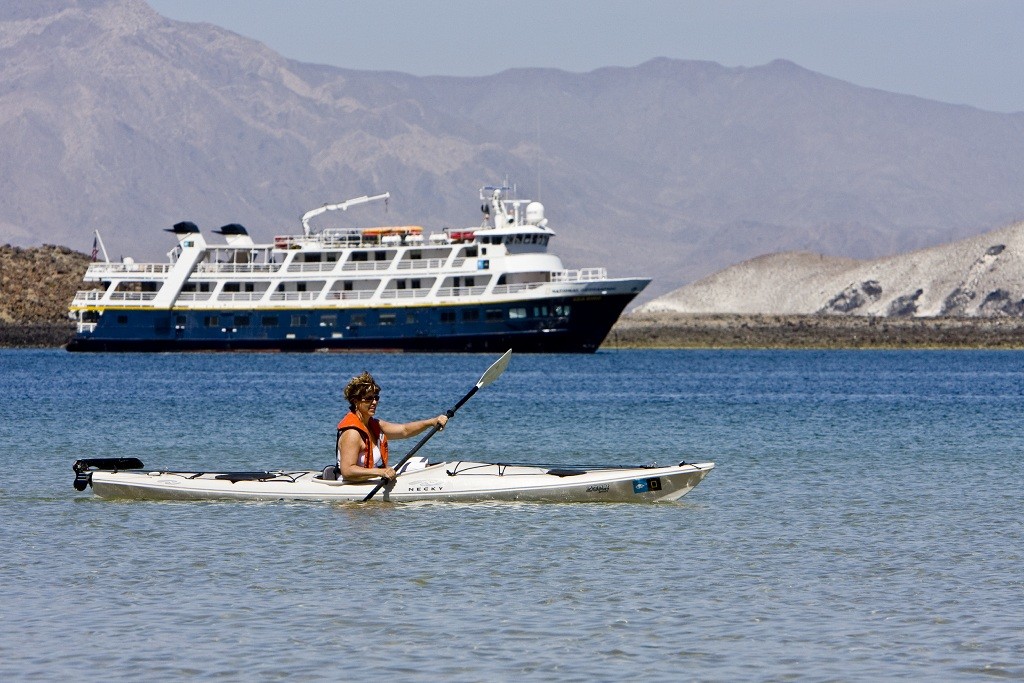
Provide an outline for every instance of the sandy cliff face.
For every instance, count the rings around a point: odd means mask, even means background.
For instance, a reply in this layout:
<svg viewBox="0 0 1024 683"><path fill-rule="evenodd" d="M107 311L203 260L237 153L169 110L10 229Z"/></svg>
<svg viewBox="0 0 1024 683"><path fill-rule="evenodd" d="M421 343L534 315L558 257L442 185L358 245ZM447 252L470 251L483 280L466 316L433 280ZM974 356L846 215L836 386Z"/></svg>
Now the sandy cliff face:
<svg viewBox="0 0 1024 683"><path fill-rule="evenodd" d="M971 317L1024 316L1024 221L972 238L932 248L872 261L840 259L805 253L773 254L746 261L641 306L638 313L741 314L786 315L826 314L892 317Z"/></svg>

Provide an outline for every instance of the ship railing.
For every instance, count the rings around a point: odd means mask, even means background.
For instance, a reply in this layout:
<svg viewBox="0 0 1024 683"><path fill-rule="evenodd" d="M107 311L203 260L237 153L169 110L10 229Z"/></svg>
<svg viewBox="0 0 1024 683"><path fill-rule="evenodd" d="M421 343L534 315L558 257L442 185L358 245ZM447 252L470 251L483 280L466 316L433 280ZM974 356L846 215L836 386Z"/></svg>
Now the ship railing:
<svg viewBox="0 0 1024 683"><path fill-rule="evenodd" d="M319 292L275 292L269 296L269 301L315 301L319 296Z"/></svg>
<svg viewBox="0 0 1024 683"><path fill-rule="evenodd" d="M325 298L328 300L358 300L372 298L376 290L350 290L348 291L334 291L328 292Z"/></svg>
<svg viewBox="0 0 1024 683"><path fill-rule="evenodd" d="M110 301L150 301L156 298L157 294L156 292L147 292L115 291L110 294Z"/></svg>
<svg viewBox="0 0 1024 683"><path fill-rule="evenodd" d="M212 292L183 292L178 295L177 302L189 302L208 301L212 296Z"/></svg>
<svg viewBox="0 0 1024 683"><path fill-rule="evenodd" d="M263 298L264 292L221 292L218 296L218 301L245 302L259 301Z"/></svg>
<svg viewBox="0 0 1024 683"><path fill-rule="evenodd" d="M256 273L272 273L277 271L279 264L228 263L201 263L196 267L196 272L205 273L249 274Z"/></svg>
<svg viewBox="0 0 1024 683"><path fill-rule="evenodd" d="M552 282L573 282L602 280L607 279L607 272L606 268L600 267L592 267L575 270L556 271L551 273L551 278Z"/></svg>
<svg viewBox="0 0 1024 683"><path fill-rule="evenodd" d="M391 261L371 261L347 262L343 264L342 269L344 271L369 271L386 270L390 267Z"/></svg>
<svg viewBox="0 0 1024 683"><path fill-rule="evenodd" d="M399 261L397 267L400 270L441 269L445 263L445 259L416 259L412 260L407 260Z"/></svg>
<svg viewBox="0 0 1024 683"><path fill-rule="evenodd" d="M328 246L346 246L359 245L363 240L362 231L358 229L334 228L328 228L322 232L311 237L321 244Z"/></svg>
<svg viewBox="0 0 1024 683"><path fill-rule="evenodd" d="M430 292L430 288L421 288L419 289L403 289L405 290L391 289L385 290L381 292L381 299L405 299L422 298L428 296Z"/></svg>
<svg viewBox="0 0 1024 683"><path fill-rule="evenodd" d="M468 296L481 295L485 292L486 288L485 286L479 286L475 287L452 287L442 288L438 290L437 295L440 297L451 297Z"/></svg>
<svg viewBox="0 0 1024 683"><path fill-rule="evenodd" d="M82 333L90 333L94 332L98 324L99 323L93 322L79 322L77 325L77 332L81 334Z"/></svg>
<svg viewBox="0 0 1024 683"><path fill-rule="evenodd" d="M105 290L83 290L76 292L72 304L73 305L83 305L100 301L103 297L105 293Z"/></svg>
<svg viewBox="0 0 1024 683"><path fill-rule="evenodd" d="M294 263L290 264L287 269L288 272L300 272L304 273L315 272L329 272L335 269L337 262L322 262Z"/></svg>
<svg viewBox="0 0 1024 683"><path fill-rule="evenodd" d="M498 285L494 287L493 293L497 295L510 294L537 288L547 283L544 282L533 282L531 283L520 283L505 285Z"/></svg>
<svg viewBox="0 0 1024 683"><path fill-rule="evenodd" d="M86 277L99 277L105 275L121 273L164 274L169 273L172 264L140 263L92 263L87 267Z"/></svg>

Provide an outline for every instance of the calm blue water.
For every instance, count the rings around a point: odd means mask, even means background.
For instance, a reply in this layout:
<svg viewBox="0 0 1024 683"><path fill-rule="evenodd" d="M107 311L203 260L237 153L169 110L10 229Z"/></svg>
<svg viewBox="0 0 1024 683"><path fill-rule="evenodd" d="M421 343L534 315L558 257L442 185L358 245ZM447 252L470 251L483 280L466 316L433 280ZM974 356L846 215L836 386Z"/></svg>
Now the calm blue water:
<svg viewBox="0 0 1024 683"><path fill-rule="evenodd" d="M71 462L82 456L138 456L150 467L219 469L318 468L330 462L343 382L367 368L384 387L379 415L397 421L435 415L457 402L496 357L480 355L73 355L58 351L0 351L0 515L0 678L332 680L387 676L405 680L827 680L1024 678L1024 429L1024 352L835 352L617 351L588 356L514 356L506 375L472 399L424 454L573 465L714 460L718 469L677 505L639 505L130 503L105 501L72 490Z"/></svg>

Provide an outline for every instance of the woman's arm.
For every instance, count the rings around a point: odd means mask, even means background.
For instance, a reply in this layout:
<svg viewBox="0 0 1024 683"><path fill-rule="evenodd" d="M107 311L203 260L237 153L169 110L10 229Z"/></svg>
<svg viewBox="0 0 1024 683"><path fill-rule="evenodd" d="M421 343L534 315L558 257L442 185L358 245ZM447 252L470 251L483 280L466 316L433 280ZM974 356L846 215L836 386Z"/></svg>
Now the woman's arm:
<svg viewBox="0 0 1024 683"><path fill-rule="evenodd" d="M441 429L443 429L448 420L447 415L443 414L435 417L423 420L406 423L391 423L380 421L381 428L389 439L403 439L415 436L432 427L437 426Z"/></svg>
<svg viewBox="0 0 1024 683"><path fill-rule="evenodd" d="M356 429L347 429L339 435L338 446L340 454L340 468L343 479L359 481L379 477L394 479L396 475L394 468L363 467L357 464L360 451L363 449L364 443L361 435Z"/></svg>

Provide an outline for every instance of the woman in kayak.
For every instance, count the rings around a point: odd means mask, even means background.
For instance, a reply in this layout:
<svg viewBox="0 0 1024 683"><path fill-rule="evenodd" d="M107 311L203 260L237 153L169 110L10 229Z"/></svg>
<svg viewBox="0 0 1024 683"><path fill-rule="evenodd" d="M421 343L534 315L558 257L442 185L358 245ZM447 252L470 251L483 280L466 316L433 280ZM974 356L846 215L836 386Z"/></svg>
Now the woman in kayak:
<svg viewBox="0 0 1024 683"><path fill-rule="evenodd" d="M337 451L340 474L344 480L359 481L382 477L392 480L396 478L396 471L388 465L388 440L409 438L435 426L442 430L448 419L446 415L408 423L392 423L377 419L375 413L379 403L380 387L367 371L349 381L343 393L351 409L338 424L337 439Z"/></svg>

